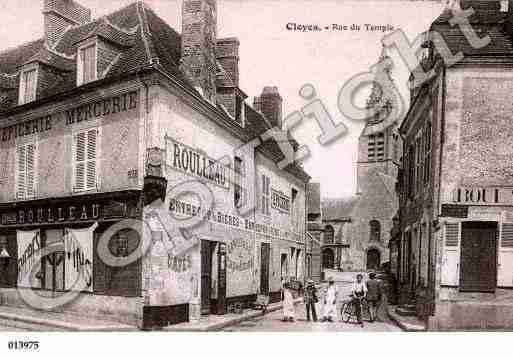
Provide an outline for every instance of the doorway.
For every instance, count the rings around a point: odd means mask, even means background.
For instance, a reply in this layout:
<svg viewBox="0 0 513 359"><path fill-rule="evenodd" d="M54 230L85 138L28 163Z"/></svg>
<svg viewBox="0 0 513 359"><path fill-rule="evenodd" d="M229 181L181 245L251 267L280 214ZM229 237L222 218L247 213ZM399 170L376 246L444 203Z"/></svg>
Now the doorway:
<svg viewBox="0 0 513 359"><path fill-rule="evenodd" d="M206 315L211 314L211 300L212 288L212 261L213 255L215 248L216 243L209 241L205 240L201 240L201 314Z"/></svg>
<svg viewBox="0 0 513 359"><path fill-rule="evenodd" d="M269 275L270 253L270 243L261 243L261 267L260 274L261 272L260 285L260 294L269 295Z"/></svg>
<svg viewBox="0 0 513 359"><path fill-rule="evenodd" d="M485 292L494 292L496 287L497 260L496 256L497 230L497 222L464 222L462 225L461 248L460 287L460 291Z"/></svg>
<svg viewBox="0 0 513 359"><path fill-rule="evenodd" d="M65 260L64 251L59 251L48 254L41 259L42 266L40 275L45 289L53 291L63 291L65 286L65 273L64 275L65 267ZM48 246L54 243L58 243L63 241L63 229L51 229L45 231L45 246Z"/></svg>
<svg viewBox="0 0 513 359"><path fill-rule="evenodd" d="M322 267L324 268L333 269L334 267L334 260L335 258L333 249L329 248L325 248L322 252Z"/></svg>
<svg viewBox="0 0 513 359"><path fill-rule="evenodd" d="M367 270L378 270L380 266L380 253L378 249L372 248L367 250L367 267L366 265Z"/></svg>

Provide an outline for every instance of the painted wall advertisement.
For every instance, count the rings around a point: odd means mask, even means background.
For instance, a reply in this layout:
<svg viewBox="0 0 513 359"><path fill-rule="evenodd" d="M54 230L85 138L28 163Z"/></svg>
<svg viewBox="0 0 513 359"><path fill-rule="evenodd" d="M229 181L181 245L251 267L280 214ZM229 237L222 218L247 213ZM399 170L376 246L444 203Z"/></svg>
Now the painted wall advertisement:
<svg viewBox="0 0 513 359"><path fill-rule="evenodd" d="M18 278L17 283L18 287L32 288L40 288L41 284L39 272L41 267L41 253L40 251L42 247L40 230L26 231L17 230L18 256Z"/></svg>
<svg viewBox="0 0 513 359"><path fill-rule="evenodd" d="M96 224L89 228L81 229L65 229L64 241L65 263L65 290L71 290L75 289L83 291L93 292L93 234Z"/></svg>

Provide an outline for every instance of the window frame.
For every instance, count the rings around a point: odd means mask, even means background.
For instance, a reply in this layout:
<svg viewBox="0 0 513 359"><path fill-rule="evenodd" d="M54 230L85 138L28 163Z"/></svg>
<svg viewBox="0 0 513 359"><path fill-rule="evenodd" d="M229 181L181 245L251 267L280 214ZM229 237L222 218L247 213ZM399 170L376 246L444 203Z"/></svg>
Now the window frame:
<svg viewBox="0 0 513 359"><path fill-rule="evenodd" d="M15 198L18 200L29 200L37 198L38 188L39 166L38 167L39 157L39 153L38 138L33 135L32 136L28 136L19 141L16 142L15 147L15 175L14 188ZM27 166L26 147L31 145L34 146L33 165L33 193L29 196L27 189ZM20 190L19 191L20 182L20 178L19 153L18 148L21 146L25 147L24 152L25 150L24 163L24 183L23 196L19 196Z"/></svg>
<svg viewBox="0 0 513 359"><path fill-rule="evenodd" d="M92 40L88 41L81 45L77 49L76 57L77 65L77 87L98 80L98 43L95 38ZM81 60L81 53L91 47L94 47L94 62L93 60L94 68L94 79L87 81L84 80L84 68L83 63Z"/></svg>
<svg viewBox="0 0 513 359"><path fill-rule="evenodd" d="M242 184L245 172L244 162L241 157L235 156L234 159L234 165L233 169L234 173L234 208L240 208L244 202L244 193ZM237 201L237 192L239 197Z"/></svg>
<svg viewBox="0 0 513 359"><path fill-rule="evenodd" d="M33 63L22 67L24 68L20 71L19 84L19 89L18 104L21 105L36 101L37 99L37 92L39 72L39 66L37 63ZM27 101L25 100L27 92L26 74L33 71L35 72L34 82L33 93L32 99Z"/></svg>
<svg viewBox="0 0 513 359"><path fill-rule="evenodd" d="M262 173L261 176L261 213L266 216L270 216L271 196L271 182L270 177L265 174Z"/></svg>
<svg viewBox="0 0 513 359"><path fill-rule="evenodd" d="M381 242L381 224L379 220L373 219L369 222L369 241L372 242L372 241Z"/></svg>
<svg viewBox="0 0 513 359"><path fill-rule="evenodd" d="M74 129L72 132L72 149L71 153L72 157L72 180L71 187L73 193L95 192L100 190L101 181L100 180L100 165L101 151L100 153L101 145L101 127L96 125L92 126ZM76 185L77 183L76 169L77 165L76 154L76 143L75 138L80 133L85 133L86 137L85 141L86 143L84 151L85 155L85 159L79 162L85 163L84 172L84 185L83 189L78 189ZM96 134L95 163L95 174L94 187L87 187L87 163L91 161L87 159L88 145L88 132L92 130L96 130Z"/></svg>
<svg viewBox="0 0 513 359"><path fill-rule="evenodd" d="M431 162L432 140L432 124L428 121L425 126L424 135L424 164L423 183L428 184L430 179L431 173Z"/></svg>

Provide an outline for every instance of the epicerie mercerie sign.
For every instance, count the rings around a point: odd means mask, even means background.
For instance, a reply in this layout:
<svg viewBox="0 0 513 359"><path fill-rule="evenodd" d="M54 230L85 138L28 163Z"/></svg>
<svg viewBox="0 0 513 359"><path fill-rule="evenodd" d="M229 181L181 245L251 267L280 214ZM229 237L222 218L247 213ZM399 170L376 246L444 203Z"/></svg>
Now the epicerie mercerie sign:
<svg viewBox="0 0 513 359"><path fill-rule="evenodd" d="M452 201L457 203L473 205L513 205L513 187L462 187L454 190L452 194Z"/></svg>
<svg viewBox="0 0 513 359"><path fill-rule="evenodd" d="M124 112L135 110L138 106L139 97L137 89L133 91L105 98L69 108L63 111L20 122L6 127L0 128L0 141L3 142L13 140L17 138L39 133L47 132L52 130L54 123L60 120L64 120L66 125L70 125L84 121L87 121L114 114Z"/></svg>
<svg viewBox="0 0 513 359"><path fill-rule="evenodd" d="M228 177L229 172L226 166L218 161L209 157L200 150L194 149L175 140L167 136L166 137L166 166L168 166L183 173L208 180L208 181L229 190L229 182Z"/></svg>

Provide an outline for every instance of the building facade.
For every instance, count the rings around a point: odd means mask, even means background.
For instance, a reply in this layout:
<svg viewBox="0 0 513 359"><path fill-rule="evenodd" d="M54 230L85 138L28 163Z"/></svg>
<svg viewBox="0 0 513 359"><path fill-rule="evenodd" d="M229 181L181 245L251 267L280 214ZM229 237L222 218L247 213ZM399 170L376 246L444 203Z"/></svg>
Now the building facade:
<svg viewBox="0 0 513 359"><path fill-rule="evenodd" d="M305 265L307 277L317 282L321 281L322 277L322 262L321 249L323 228L322 221L321 194L320 183L308 183L307 188L307 259Z"/></svg>
<svg viewBox="0 0 513 359"><path fill-rule="evenodd" d="M469 328L512 328L513 308L510 303L513 285L511 230L512 209L511 188L511 137L512 127L508 120L512 110L509 98L512 82L512 50L511 33L513 4L499 1L462 1L455 4L455 11L472 7L475 13L471 18L472 29L482 38L490 36L491 41L478 48L472 47L461 30L455 30L450 26L451 9L447 8L432 25L430 30L440 33L453 54L462 51L464 58L451 66L446 65L429 34L425 39L425 55L417 71L434 70L435 75L431 80L413 87L411 108L400 130L404 137L405 163L400 181L400 238L398 264L403 302L421 302L427 306L429 329Z"/></svg>
<svg viewBox="0 0 513 359"><path fill-rule="evenodd" d="M279 301L282 278L303 278L305 265L306 187L309 177L295 162L282 169L278 164L285 157L278 142L258 137L268 130L281 125L282 100L276 87L266 87L260 97L261 108L255 109L245 103L246 96L239 86L237 38L218 39L216 0L182 1L182 34L176 32L141 1L93 21L90 10L71 0L44 0L44 11L45 37L0 53L0 137L2 171L0 189L1 304L16 306L27 305L24 294L49 292L62 295L76 292L76 300L50 310L84 312L94 316L107 316L143 327L161 326L199 318L199 314L226 313L233 304L250 305L260 293ZM52 244L62 246L51 252Z"/></svg>
<svg viewBox="0 0 513 359"><path fill-rule="evenodd" d="M399 207L398 199L395 188L398 172L402 158L402 139L398 133L399 120L396 109L398 105L397 100L391 96L385 96L383 91L378 87L382 84L394 85L391 75L392 63L389 57L383 51L378 61L381 71L375 76L382 76L384 79L377 79L378 85L374 85L367 103L369 110L369 118L359 138L358 146L357 177L357 194L350 199L326 200L323 220L338 233L346 239L339 243L344 243L345 249L339 249L340 255L338 260L343 270L381 270L385 264L389 262L389 251L390 231L393 226L393 218Z"/></svg>

